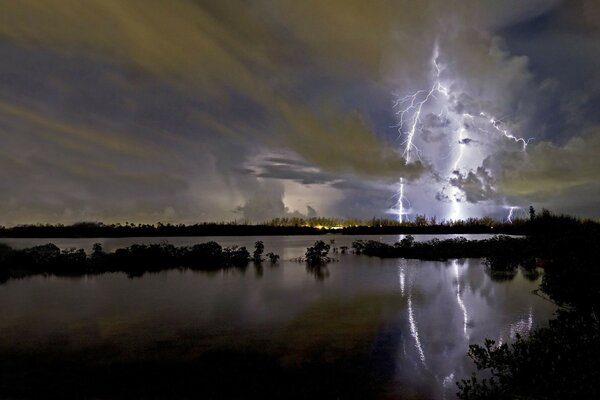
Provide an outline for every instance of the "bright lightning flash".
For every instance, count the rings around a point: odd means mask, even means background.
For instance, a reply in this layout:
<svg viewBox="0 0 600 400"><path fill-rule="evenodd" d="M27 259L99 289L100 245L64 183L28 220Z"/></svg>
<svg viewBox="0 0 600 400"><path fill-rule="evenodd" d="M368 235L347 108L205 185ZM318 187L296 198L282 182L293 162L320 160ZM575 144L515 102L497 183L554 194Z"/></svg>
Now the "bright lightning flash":
<svg viewBox="0 0 600 400"><path fill-rule="evenodd" d="M520 209L520 207L512 206L509 207L509 212L506 220L508 223L512 223L513 222L512 217L513 219L514 212L515 210Z"/></svg>
<svg viewBox="0 0 600 400"><path fill-rule="evenodd" d="M524 152L532 139L525 139L514 136L505 126L501 120L484 111L474 115L456 111L460 93L454 93L452 82L445 82L442 75L446 67L440 63L440 50L437 40L430 60L431 66L430 76L433 82L429 89L418 90L411 94L398 97L395 101L393 107L398 117L397 129L401 143L402 154L405 159L405 164L409 164L417 159L421 161L422 151L415 142L415 138L424 130L423 117L433 113L441 120L448 120L448 125L458 138L453 147L458 146L458 150L448 175L448 182L453 174L460 174L461 169L469 168L463 164L467 145L474 140L468 136L478 133L496 134L520 144ZM400 223L411 214L410 204L406 195L405 180L402 176L395 196L396 200L395 206L389 211L397 217ZM461 202L463 195L462 189L454 186L449 196L452 205L451 214L451 220L458 220L462 217Z"/></svg>

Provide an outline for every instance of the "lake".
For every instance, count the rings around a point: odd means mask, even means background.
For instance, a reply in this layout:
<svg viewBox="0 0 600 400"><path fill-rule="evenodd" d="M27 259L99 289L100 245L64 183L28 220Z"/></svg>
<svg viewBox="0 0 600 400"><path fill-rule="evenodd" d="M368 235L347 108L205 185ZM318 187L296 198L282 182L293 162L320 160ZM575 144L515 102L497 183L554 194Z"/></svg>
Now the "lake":
<svg viewBox="0 0 600 400"><path fill-rule="evenodd" d="M211 272L169 271L132 278L120 273L76 278L35 277L0 284L0 396L117 397L246 397L259 394L270 397L302 397L455 399L456 381L471 374L475 367L467 356L469 343L482 343L486 337L504 343L537 327L545 326L557 307L534 293L542 278L519 272L513 276L492 276L479 259L452 260L444 262L373 258L348 254L334 254L338 260L323 268L311 269L296 261L315 240L334 241L331 247L349 246L354 239L373 239L393 244L400 236L363 237L329 235L321 236L77 239L0 239L14 248L52 242L63 248L72 247L91 249L92 243L101 242L107 251L135 243L152 243L164 240L179 246L214 240L223 245L244 245L251 249L255 240L263 240L266 251L281 255L279 264ZM461 235L471 239L489 237L485 235ZM427 240L434 236L418 235L415 240Z"/></svg>

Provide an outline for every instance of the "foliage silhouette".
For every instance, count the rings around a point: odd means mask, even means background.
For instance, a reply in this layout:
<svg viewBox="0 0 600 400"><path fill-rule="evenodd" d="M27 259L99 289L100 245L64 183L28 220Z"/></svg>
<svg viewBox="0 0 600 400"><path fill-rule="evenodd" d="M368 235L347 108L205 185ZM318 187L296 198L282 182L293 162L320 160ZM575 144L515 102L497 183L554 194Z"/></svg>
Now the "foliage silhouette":
<svg viewBox="0 0 600 400"><path fill-rule="evenodd" d="M266 256L269 260L272 265L277 264L280 257L280 256L271 252L270 252L266 254Z"/></svg>
<svg viewBox="0 0 600 400"><path fill-rule="evenodd" d="M327 256L331 246L320 240L315 242L313 246L307 248L305 255L305 261L308 265L313 266L319 266L324 265L332 261L333 259Z"/></svg>
<svg viewBox="0 0 600 400"><path fill-rule="evenodd" d="M600 363L600 325L597 314L600 307L600 228L597 224L565 216L557 216L544 209L538 216L531 207L531 222L533 234L527 238L531 249L545 269L540 290L560 307L557 318L550 321L548 327L535 330L527 337L518 337L514 343L497 345L489 339L482 345L470 345L469 354L479 370L485 370L487 378L483 379L475 375L458 383L459 391L458 396L462 399L513 399L517 398L540 399L577 399L600 398Z"/></svg>
<svg viewBox="0 0 600 400"><path fill-rule="evenodd" d="M529 337L519 337L514 343L497 346L494 341L488 340L482 345L471 345L469 352L478 369L486 371L483 379L476 374L458 383L459 390L458 397L464 399L551 399L600 398L600 362L600 325L597 314L600 307L600 224L564 215L555 215L545 208L538 214L531 206L528 221L519 222L525 237L496 236L485 240L471 241L461 238L442 240L434 239L427 242L415 242L410 235L394 245L371 241L354 241L353 246L355 253L381 257L397 257L436 260L471 257L484 259L494 280L512 279L518 267L522 268L527 279L538 279L540 266L544 269L540 290L562 308L557 318L549 322L549 326L532 332Z"/></svg>
<svg viewBox="0 0 600 400"><path fill-rule="evenodd" d="M244 222L210 222L190 225L162 223L152 224L106 224L99 222L82 222L71 225L21 225L10 227L0 227L0 237L43 238L110 237L158 237L181 236L249 236L284 235L316 235L328 233L351 234L442 234L490 233L521 235L533 233L540 222L531 207L529 219L514 218L512 222L494 220L490 217L470 218L463 220L438 220L434 217L430 218L424 215L416 215L413 221L403 221L375 218L367 220L315 217L316 218L277 218L263 223L251 224ZM540 217L549 217L549 211L543 210Z"/></svg>
<svg viewBox="0 0 600 400"><path fill-rule="evenodd" d="M13 249L5 245L0 245L0 283L12 278L21 278L26 276L39 274L50 275L77 276L110 272L124 272L131 276L140 276L147 272L156 272L169 269L213 270L227 268L245 268L251 260L250 254L245 247L223 247L212 241L191 246L178 247L167 243L144 245L135 244L126 248L120 248L111 253L104 252L101 245L97 243L93 245L92 251L88 256L83 249L72 249L60 250L55 244L49 244L23 249ZM280 257L271 253L270 259L275 261ZM256 247L262 253L265 245Z"/></svg>
<svg viewBox="0 0 600 400"><path fill-rule="evenodd" d="M261 241L256 241L255 244L255 249L253 253L253 261L256 263L260 263L263 261L262 256L264 252L264 243Z"/></svg>
<svg viewBox="0 0 600 400"><path fill-rule="evenodd" d="M353 242L352 247L356 254L361 254L386 258L402 258L428 260L444 260L462 258L483 258L492 271L514 271L521 264L531 264L533 251L530 242L525 238L516 238L500 235L485 240L468 240L462 237L443 240L435 239L424 242L415 242L413 237L409 235L393 245L371 240L366 241L360 240Z"/></svg>

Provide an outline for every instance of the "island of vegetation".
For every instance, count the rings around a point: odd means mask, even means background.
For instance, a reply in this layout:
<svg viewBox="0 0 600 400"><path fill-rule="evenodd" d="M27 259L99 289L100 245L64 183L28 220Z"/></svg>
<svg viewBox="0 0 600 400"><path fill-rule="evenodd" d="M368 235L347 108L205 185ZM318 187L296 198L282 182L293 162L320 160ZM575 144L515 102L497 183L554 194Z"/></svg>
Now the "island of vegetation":
<svg viewBox="0 0 600 400"><path fill-rule="evenodd" d="M264 245L262 241L257 241L252 255L245 247L224 247L213 241L189 246L178 247L168 243L141 245L137 244L111 252L105 252L99 243L93 245L93 250L89 255L82 249L60 249L52 243L23 249L15 249L0 243L0 283L12 279L16 279L34 275L79 276L111 272L122 272L131 277L140 276L147 272L156 272L172 269L184 269L208 271L229 268L245 268L252 260L257 266L263 262ZM278 263L279 255L267 252L266 257L271 264Z"/></svg>

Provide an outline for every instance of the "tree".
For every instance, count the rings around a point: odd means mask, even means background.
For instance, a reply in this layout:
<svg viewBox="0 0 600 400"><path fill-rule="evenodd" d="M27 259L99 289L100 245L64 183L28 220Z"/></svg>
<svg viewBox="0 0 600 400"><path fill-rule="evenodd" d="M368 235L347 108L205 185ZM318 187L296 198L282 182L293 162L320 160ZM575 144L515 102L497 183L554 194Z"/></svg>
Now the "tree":
<svg viewBox="0 0 600 400"><path fill-rule="evenodd" d="M262 255L264 251L264 243L261 241L256 241L255 244L255 249L253 253L253 261L256 263L260 263L262 260Z"/></svg>
<svg viewBox="0 0 600 400"><path fill-rule="evenodd" d="M275 254L271 252L270 252L265 255L268 257L271 264L276 264L280 258L279 255Z"/></svg>
<svg viewBox="0 0 600 400"><path fill-rule="evenodd" d="M531 221L533 221L535 218L535 210L533 206L530 206L529 209L529 216Z"/></svg>
<svg viewBox="0 0 600 400"><path fill-rule="evenodd" d="M314 246L307 248L305 255L305 259L307 264L314 266L322 265L332 260L328 257L328 253L331 246L320 240L315 242Z"/></svg>

